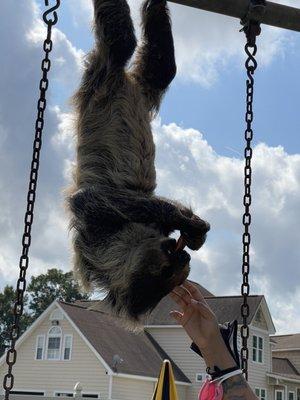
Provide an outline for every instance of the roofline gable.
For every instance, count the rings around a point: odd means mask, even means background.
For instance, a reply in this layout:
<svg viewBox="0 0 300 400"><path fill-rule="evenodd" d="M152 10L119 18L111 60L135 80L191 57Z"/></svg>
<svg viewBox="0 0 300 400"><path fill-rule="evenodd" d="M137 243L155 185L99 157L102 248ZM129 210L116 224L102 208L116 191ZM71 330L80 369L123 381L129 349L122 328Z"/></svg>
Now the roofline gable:
<svg viewBox="0 0 300 400"><path fill-rule="evenodd" d="M253 321L259 308L261 307L268 327L268 333L271 335L275 333L276 331L276 330L268 305L264 295L263 295L260 302L259 303L251 321L250 320L249 324L252 324Z"/></svg>
<svg viewBox="0 0 300 400"><path fill-rule="evenodd" d="M16 342L16 343L15 347L17 351L18 349L24 341L32 332L41 322L46 316L49 313L55 308L55 305L58 305L58 301L54 300L46 309L26 330L19 338ZM6 351L0 359L0 366L2 366L6 360Z"/></svg>

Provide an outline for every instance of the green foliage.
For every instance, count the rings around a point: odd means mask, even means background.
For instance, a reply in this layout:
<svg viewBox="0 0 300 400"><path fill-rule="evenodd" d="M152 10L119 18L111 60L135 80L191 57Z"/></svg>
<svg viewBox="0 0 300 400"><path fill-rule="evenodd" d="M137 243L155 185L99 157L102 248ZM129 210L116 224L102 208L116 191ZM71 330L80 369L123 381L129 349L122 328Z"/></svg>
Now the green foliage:
<svg viewBox="0 0 300 400"><path fill-rule="evenodd" d="M29 308L34 318L38 317L55 299L57 299L68 302L73 302L77 300L88 299L87 295L80 292L79 286L73 277L72 272L63 273L63 271L56 269L49 269L47 274L42 274L36 277L32 277L30 284L28 286L27 291L29 295Z"/></svg>
<svg viewBox="0 0 300 400"><path fill-rule="evenodd" d="M63 273L65 272L54 268L48 270L46 274L42 274L32 278L27 288L27 293L24 298L24 312L21 321L21 329L20 333L23 333L32 322L56 299L68 302L73 302L77 300L84 300L88 299L88 295L80 292L79 286L73 276L72 272ZM13 316L12 312L15 300L15 289L11 286L6 286L0 294L0 357L9 343L9 330L13 322Z"/></svg>
<svg viewBox="0 0 300 400"><path fill-rule="evenodd" d="M6 285L2 293L0 291L0 357L2 353L3 353L9 342L9 330L13 322L13 316L12 311L14 307L15 297L15 291L13 287ZM26 330L27 326L31 324L32 318L28 312L24 311L23 316L20 322L20 332L21 334ZM28 298L26 295L24 298L25 309L27 304Z"/></svg>

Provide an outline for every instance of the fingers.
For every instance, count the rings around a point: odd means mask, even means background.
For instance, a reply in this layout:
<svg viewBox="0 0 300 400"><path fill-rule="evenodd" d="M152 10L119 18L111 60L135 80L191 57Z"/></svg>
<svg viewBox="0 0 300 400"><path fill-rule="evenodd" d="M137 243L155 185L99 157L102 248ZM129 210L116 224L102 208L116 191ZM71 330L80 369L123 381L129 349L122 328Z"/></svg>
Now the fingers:
<svg viewBox="0 0 300 400"><path fill-rule="evenodd" d="M187 280L181 285L191 294L192 298L198 301L202 301L202 302L206 303L206 302L203 296L200 291L197 287Z"/></svg>
<svg viewBox="0 0 300 400"><path fill-rule="evenodd" d="M190 293L185 288L178 286L170 293L171 298L180 306L182 310L186 309L186 307L190 305L192 299Z"/></svg>
<svg viewBox="0 0 300 400"><path fill-rule="evenodd" d="M181 312L177 311L173 310L175 311L171 311L170 314L178 323L182 324L183 314Z"/></svg>

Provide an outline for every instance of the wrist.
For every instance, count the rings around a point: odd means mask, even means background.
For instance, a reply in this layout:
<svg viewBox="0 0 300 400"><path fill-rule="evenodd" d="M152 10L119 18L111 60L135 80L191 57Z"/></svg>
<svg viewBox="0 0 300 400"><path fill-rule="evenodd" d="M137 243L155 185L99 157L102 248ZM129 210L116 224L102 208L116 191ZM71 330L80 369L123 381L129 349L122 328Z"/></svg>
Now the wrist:
<svg viewBox="0 0 300 400"><path fill-rule="evenodd" d="M215 365L222 370L230 368L237 366L237 365L226 346L226 345L221 335L216 340L212 341L208 347L201 349L201 351L207 367L214 368Z"/></svg>

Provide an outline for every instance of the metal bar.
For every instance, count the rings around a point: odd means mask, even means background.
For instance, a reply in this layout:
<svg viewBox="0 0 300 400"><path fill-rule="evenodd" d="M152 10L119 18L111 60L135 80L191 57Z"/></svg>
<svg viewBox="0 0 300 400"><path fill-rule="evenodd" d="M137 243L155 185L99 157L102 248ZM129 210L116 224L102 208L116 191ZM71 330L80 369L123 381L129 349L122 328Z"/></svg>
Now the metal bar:
<svg viewBox="0 0 300 400"><path fill-rule="evenodd" d="M246 16L249 5L249 0L169 0L169 1L183 5L192 7L237 18L240 20ZM279 4L267 1L267 4L265 14L262 16L261 23L272 26L291 30L300 32L300 9Z"/></svg>

